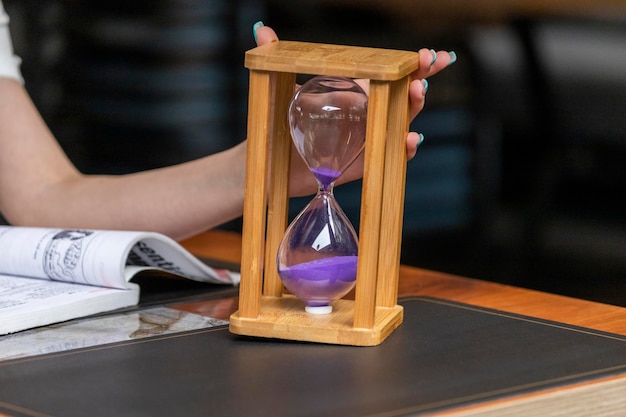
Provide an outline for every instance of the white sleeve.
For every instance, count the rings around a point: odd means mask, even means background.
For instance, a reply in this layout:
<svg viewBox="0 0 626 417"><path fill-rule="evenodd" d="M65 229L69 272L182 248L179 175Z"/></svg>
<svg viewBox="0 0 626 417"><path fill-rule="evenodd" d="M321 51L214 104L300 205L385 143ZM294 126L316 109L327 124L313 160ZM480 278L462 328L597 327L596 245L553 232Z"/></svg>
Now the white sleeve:
<svg viewBox="0 0 626 417"><path fill-rule="evenodd" d="M14 55L8 26L9 18L4 9L2 4L2 0L0 0L0 77L6 77L18 80L19 82L23 83L23 79L21 75L20 67L21 59L15 55Z"/></svg>

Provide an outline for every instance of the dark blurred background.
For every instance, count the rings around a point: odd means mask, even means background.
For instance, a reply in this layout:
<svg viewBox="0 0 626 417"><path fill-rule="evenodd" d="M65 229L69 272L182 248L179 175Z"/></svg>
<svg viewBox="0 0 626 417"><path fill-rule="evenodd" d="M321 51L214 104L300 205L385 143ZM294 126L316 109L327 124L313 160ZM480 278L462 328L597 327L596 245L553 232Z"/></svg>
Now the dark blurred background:
<svg viewBox="0 0 626 417"><path fill-rule="evenodd" d="M241 0L110 0L106 1L5 0L17 52L22 58L26 86L50 127L76 165L86 173L124 173L182 162L225 149L243 140L246 128L247 72L243 67L243 53L254 46L251 27L258 19L274 27L283 39L415 50L424 47L457 51L458 62L430 80L426 109L411 126L425 134L426 140L408 169L402 261L407 264L626 306L626 4L621 0L484 0L468 1L354 0L263 1ZM357 226L360 182L337 188L336 197ZM307 202L294 200L294 214ZM238 229L238 220L223 227Z"/></svg>

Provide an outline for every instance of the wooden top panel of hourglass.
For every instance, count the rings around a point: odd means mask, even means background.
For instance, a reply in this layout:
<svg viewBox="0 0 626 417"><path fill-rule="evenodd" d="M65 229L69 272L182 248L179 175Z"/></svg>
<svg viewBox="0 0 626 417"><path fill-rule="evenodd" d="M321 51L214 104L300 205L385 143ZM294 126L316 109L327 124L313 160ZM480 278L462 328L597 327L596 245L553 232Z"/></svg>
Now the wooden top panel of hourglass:
<svg viewBox="0 0 626 417"><path fill-rule="evenodd" d="M419 66L419 54L415 52L375 48L288 41L278 41L258 47L246 52L245 61L245 66L252 70L272 71L301 74L341 76L353 78L364 78L383 81L391 81L401 79L416 70Z"/></svg>

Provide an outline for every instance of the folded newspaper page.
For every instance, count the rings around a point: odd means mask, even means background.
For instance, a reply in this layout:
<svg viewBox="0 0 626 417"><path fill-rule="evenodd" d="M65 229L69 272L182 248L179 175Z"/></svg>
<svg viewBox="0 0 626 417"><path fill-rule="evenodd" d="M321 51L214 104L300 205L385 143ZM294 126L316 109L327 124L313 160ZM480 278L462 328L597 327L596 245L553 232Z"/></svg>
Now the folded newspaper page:
<svg viewBox="0 0 626 417"><path fill-rule="evenodd" d="M218 284L235 285L239 284L239 273L223 269L214 269L200 261L174 240L161 234L149 232L36 228L0 226L0 335L135 305L139 301L140 287L130 280L138 273L145 270L156 270L197 281Z"/></svg>
<svg viewBox="0 0 626 417"><path fill-rule="evenodd" d="M222 284L239 284L239 274L228 270L211 268L199 260L174 240L162 234L150 232L70 229L59 229L0 226L0 274L62 281L121 289L128 288L129 280L140 271L148 269L164 271L198 281Z"/></svg>

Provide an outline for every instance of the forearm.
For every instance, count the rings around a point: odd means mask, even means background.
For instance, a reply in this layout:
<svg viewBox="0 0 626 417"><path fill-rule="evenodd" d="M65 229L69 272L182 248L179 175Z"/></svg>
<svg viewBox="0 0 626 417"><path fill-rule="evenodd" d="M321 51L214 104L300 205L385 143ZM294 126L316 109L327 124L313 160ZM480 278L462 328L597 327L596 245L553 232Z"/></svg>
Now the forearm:
<svg viewBox="0 0 626 417"><path fill-rule="evenodd" d="M245 143L232 149L191 162L166 168L121 176L83 176L47 188L38 198L43 203L35 210L31 209L31 215L27 223L45 226L148 230L164 233L176 239L181 239L218 225L241 215L243 204L243 178L245 158Z"/></svg>
<svg viewBox="0 0 626 417"><path fill-rule="evenodd" d="M65 155L39 115L22 86L17 82L0 78L0 209L9 222L15 225L153 230L163 232L175 238L182 238L235 218L241 214L243 203L243 182L245 158L245 143L218 154L177 166L123 176L86 176L78 172Z"/></svg>

